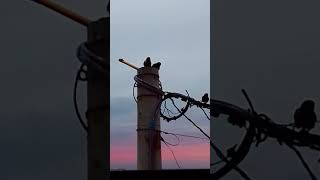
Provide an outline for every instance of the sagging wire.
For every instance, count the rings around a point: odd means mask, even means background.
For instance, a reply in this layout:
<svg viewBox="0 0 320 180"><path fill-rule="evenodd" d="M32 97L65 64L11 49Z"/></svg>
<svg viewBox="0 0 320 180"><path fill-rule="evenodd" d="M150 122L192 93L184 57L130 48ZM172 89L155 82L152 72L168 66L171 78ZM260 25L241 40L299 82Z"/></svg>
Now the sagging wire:
<svg viewBox="0 0 320 180"><path fill-rule="evenodd" d="M89 43L85 42L79 45L77 49L77 54L76 54L79 60L84 64L88 66L92 66L93 67L97 70L104 74L108 73L107 72L106 68L107 68L106 62L105 62L104 58L97 55L88 48L88 44Z"/></svg>
<svg viewBox="0 0 320 180"><path fill-rule="evenodd" d="M87 70L88 66L93 67L97 70L104 75L106 74L106 67L107 67L104 59L88 49L87 45L89 45L85 42L79 45L77 49L76 55L79 60L80 60L81 64L80 68L77 72L73 91L73 101L76 114L77 118L78 118L81 125L86 132L88 132L88 125L87 125L82 117L78 107L77 98L77 94L78 82L81 81L87 81L87 75L88 71Z"/></svg>
<svg viewBox="0 0 320 180"><path fill-rule="evenodd" d="M199 137L200 136L195 136L183 134L175 133L164 131L152 129L136 129L139 130L148 130L158 132L165 134L169 134L175 136L177 138L178 142L179 143L174 144L170 143L167 141L161 136L160 135L161 141L165 142L164 143L171 152L175 160L178 167L181 168L181 166L178 161L173 151L170 147L171 146L177 146L179 145L181 141L178 136L190 138L201 139L208 140L207 138Z"/></svg>
<svg viewBox="0 0 320 180"><path fill-rule="evenodd" d="M180 140L178 136L173 134L176 138L178 141L176 144L169 143L169 142L165 140L161 135L160 138L160 139L166 146L171 152L172 155L175 161L177 166L179 167L177 168L181 168L179 163L174 153L174 152L170 146L178 146L180 144Z"/></svg>
<svg viewBox="0 0 320 180"><path fill-rule="evenodd" d="M181 167L171 147L169 146L178 146L180 144L180 140L178 136L180 134L171 133L159 130L152 129L146 128L140 129L142 128L136 130L138 131L142 131L142 130L146 131L150 131L162 133L174 135L177 139L179 141L175 144L170 143L167 141L160 135L160 139L166 146L170 151L175 161L176 164L180 169Z"/></svg>
<svg viewBox="0 0 320 180"><path fill-rule="evenodd" d="M312 180L317 180L316 176L313 173L307 163L304 159L302 155L297 148L292 145L288 143L286 143L287 146L295 152L301 162L304 167L308 172L310 177L311 177Z"/></svg>
<svg viewBox="0 0 320 180"><path fill-rule="evenodd" d="M215 150L219 158L223 161L227 163L229 163L229 162L226 157L222 152L213 142L210 138L210 136L205 133L198 125L187 116L184 113L183 116L197 128L200 132L210 140L210 146ZM238 167L237 166L233 168L238 172L240 176L247 180L248 180L252 179L247 175L247 173ZM179 112L181 112L180 110L175 104L173 100L174 99L170 99L175 107Z"/></svg>
<svg viewBox="0 0 320 180"><path fill-rule="evenodd" d="M172 149L169 145L171 145L161 137L161 141L164 142L164 143L166 146L170 151L175 161L177 166L179 167L177 168L181 168L181 167Z"/></svg>
<svg viewBox="0 0 320 180"><path fill-rule="evenodd" d="M165 100L164 102L164 110L168 112L167 113L170 117L170 112L172 115L176 115L180 113L178 113L172 112L167 106L167 104Z"/></svg>
<svg viewBox="0 0 320 180"><path fill-rule="evenodd" d="M255 133L254 133L257 139L257 145L268 138L270 132L268 131L273 130L273 133L278 133L279 130L285 127L288 127L294 125L292 124L282 124L284 125L274 123L267 115L263 114L257 114L249 97L245 90L242 90L243 93L250 107L250 111L247 113L252 115L245 115L240 113L240 118L246 118L242 120L251 121L249 122L254 123L253 128L255 129ZM296 152L296 153L305 167L308 171L313 180L317 179L316 178L308 167L306 162L304 161L300 152L293 146L290 147ZM222 151L217 148L211 140L210 143L211 147L215 150L219 158L223 161L227 163L229 163L228 161L222 153ZM240 175L246 179L250 179L246 174L246 173L237 167L232 168L234 169L240 173ZM300 139L301 142L296 141L292 142L297 145L304 146L308 145L310 147L315 149L317 148L313 146L308 144L304 144ZM180 115L182 115L188 119L193 125L196 125L190 118L186 117L185 112L181 112L179 108L175 105L176 109L180 112ZM166 94L168 100L169 99L174 102L172 98L182 97L184 96L177 95L177 94L170 97L170 94ZM242 110L232 105L231 104L231 109L237 109ZM232 114L233 113L228 110L223 110L227 112L227 114L231 113ZM230 106L230 104L226 103L221 103L223 104L221 105L226 104ZM198 128L200 127L194 126L197 127L203 134L203 131ZM188 96L187 100L191 99ZM281 137L278 137L278 140L281 139ZM264 135L264 137L262 137L262 132ZM273 137L276 134L272 134ZM186 106L187 109L189 106ZM176 120L174 119L169 119L172 120ZM173 92L171 95L174 94ZM216 102L220 103L219 101ZM288 130L284 131L287 132ZM191 106L192 102L190 105Z"/></svg>
<svg viewBox="0 0 320 180"><path fill-rule="evenodd" d="M212 167L220 164L224 162L225 161L221 160L213 163L210 163L210 167Z"/></svg>
<svg viewBox="0 0 320 180"><path fill-rule="evenodd" d="M190 97L188 93L187 92L188 96L185 96L181 94L175 93L164 92L146 82L145 82L136 76L134 78L137 83L142 85L146 88L154 92L159 94L164 97L159 101L159 102L156 109L155 110L155 117L158 112L161 106L162 102L166 100L166 99L170 99L180 114L177 116L171 117L167 117L163 115L161 109L160 112L161 117L168 121L175 120L183 116L185 117L196 127L210 140L210 144L213 149L215 149L216 153L217 153L219 158L227 163L229 163L229 162L220 150L214 144L210 139L210 137L198 126L188 117L185 114L189 107L193 105L197 106L198 107L206 108L210 109L210 105L196 100ZM182 111L176 106L172 98L181 98L181 100L187 102L186 106L182 109ZM236 166L236 167L232 168L235 169L240 175L240 176L247 180L250 180L250 178L243 170Z"/></svg>
<svg viewBox="0 0 320 180"><path fill-rule="evenodd" d="M170 134L172 135L176 138L178 142L174 144L170 143L167 141L161 136L160 136L162 141L163 141L172 146L178 146L180 143L181 142L178 136L174 134ZM161 131L160 130L160 132L161 132Z"/></svg>
<svg viewBox="0 0 320 180"><path fill-rule="evenodd" d="M178 136L192 138L198 139L209 140L207 138L196 136L189 135L176 133L172 133L164 131L160 131L165 134L169 134Z"/></svg>
<svg viewBox="0 0 320 180"><path fill-rule="evenodd" d="M202 107L199 108L203 111L203 112L208 120L210 121L210 117L208 115Z"/></svg>
<svg viewBox="0 0 320 180"><path fill-rule="evenodd" d="M187 116L184 114L182 115L190 122L199 130L200 130L200 132L204 135L209 139L210 139L210 136L205 133L198 125ZM171 97L170 99L171 101L174 106L177 110L178 111L181 113L180 109L177 107L173 99Z"/></svg>
<svg viewBox="0 0 320 180"><path fill-rule="evenodd" d="M135 95L135 87L137 87L137 82L135 82L133 86L133 97L136 103L137 103L137 99Z"/></svg>
<svg viewBox="0 0 320 180"><path fill-rule="evenodd" d="M167 134L171 135L184 137L197 139L208 140L210 139L198 136L195 136L183 134L170 132L159 130L157 130L149 128L141 128L136 130L146 130L158 132L165 134Z"/></svg>
<svg viewBox="0 0 320 180"><path fill-rule="evenodd" d="M84 77L81 76L81 74L82 74L86 75L87 71L88 70L84 69L85 65L83 64L81 64L80 68L77 73L74 86L73 95L73 101L76 114L79 121L83 129L87 132L88 132L88 127L84 120L83 119L81 115L78 107L77 98L77 94L78 82L81 81L85 81L87 80L86 76Z"/></svg>

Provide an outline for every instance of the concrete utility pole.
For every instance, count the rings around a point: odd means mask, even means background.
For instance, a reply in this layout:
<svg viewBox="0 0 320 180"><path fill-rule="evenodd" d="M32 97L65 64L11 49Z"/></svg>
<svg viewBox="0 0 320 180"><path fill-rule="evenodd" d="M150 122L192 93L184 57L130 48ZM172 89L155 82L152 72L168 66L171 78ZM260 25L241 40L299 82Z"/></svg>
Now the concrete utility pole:
<svg viewBox="0 0 320 180"><path fill-rule="evenodd" d="M138 111L137 116L138 120L137 139L137 164L138 170L160 170L162 165L161 162L161 151L160 132L155 130L160 130L160 108L158 105L161 99L161 96L138 84L137 109ZM158 69L149 67L143 67L138 70L138 77L144 81L155 87L159 87L159 73Z"/></svg>
<svg viewBox="0 0 320 180"><path fill-rule="evenodd" d="M87 28L87 41L88 49L98 56L102 58L104 62L99 63L106 68L106 75L100 72L94 67L88 64L87 75L87 97L88 109L86 113L88 130L87 139L88 173L88 180L105 180L109 179L110 161L109 155L110 143L110 134L109 111L110 107L109 102L109 96L110 90L109 86L110 82L110 67L109 63L110 59L110 17L102 18L96 21L92 21L74 12L73 12L54 2L49 0L31 0L67 17Z"/></svg>
<svg viewBox="0 0 320 180"><path fill-rule="evenodd" d="M109 177L110 163L109 151L110 147L110 130L109 115L110 103L109 105L110 97L109 98L110 90L109 86L110 82L110 48L109 44L110 40L110 18L102 18L89 24L88 29L88 38L87 42L89 46L88 48L97 55L103 58L106 61L104 62L107 73L103 74L94 67L88 66L87 77L88 82L87 85L87 103L88 109L86 114L88 122L87 148L88 160L88 180L105 180Z"/></svg>

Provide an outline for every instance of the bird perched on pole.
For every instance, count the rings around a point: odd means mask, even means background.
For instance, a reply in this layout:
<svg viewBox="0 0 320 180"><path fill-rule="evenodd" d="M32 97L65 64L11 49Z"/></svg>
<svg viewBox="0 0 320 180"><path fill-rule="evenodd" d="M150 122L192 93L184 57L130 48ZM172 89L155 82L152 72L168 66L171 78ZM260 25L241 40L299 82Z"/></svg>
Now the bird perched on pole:
<svg viewBox="0 0 320 180"><path fill-rule="evenodd" d="M209 100L209 98L208 93L205 93L202 97L202 101L203 103L207 103Z"/></svg>
<svg viewBox="0 0 320 180"><path fill-rule="evenodd" d="M161 63L159 62L156 63L151 66L159 70L161 65Z"/></svg>
<svg viewBox="0 0 320 180"><path fill-rule="evenodd" d="M305 100L297 110L295 111L294 116L294 125L296 128L300 128L303 130L301 131L307 132L311 130L311 129L315 127L315 123L317 122L317 118L315 112L314 113L315 106L315 102L311 100Z"/></svg>
<svg viewBox="0 0 320 180"><path fill-rule="evenodd" d="M147 57L145 61L144 62L144 67L151 67L151 61L150 57Z"/></svg>

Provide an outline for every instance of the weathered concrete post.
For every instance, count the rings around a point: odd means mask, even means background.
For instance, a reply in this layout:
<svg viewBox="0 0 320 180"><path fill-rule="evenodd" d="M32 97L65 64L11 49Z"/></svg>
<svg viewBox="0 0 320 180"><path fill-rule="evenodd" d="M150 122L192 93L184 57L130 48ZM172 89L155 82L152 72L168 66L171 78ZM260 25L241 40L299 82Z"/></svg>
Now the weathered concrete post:
<svg viewBox="0 0 320 180"><path fill-rule="evenodd" d="M161 151L160 132L154 130L160 130L160 108L158 105L162 96L146 88L141 85L138 85L137 108L138 111L137 116L138 120L137 143L137 164L138 170L160 170L162 165L161 160ZM143 67L138 70L138 77L144 81L156 87L159 87L159 70L155 68L149 67Z"/></svg>
<svg viewBox="0 0 320 180"><path fill-rule="evenodd" d="M110 63L110 48L109 44L110 34L110 18L102 18L89 24L88 31L88 38L87 42L89 45L89 49L99 56L104 58L107 72L106 74L101 74L96 68L89 65L87 76L88 80L87 87L87 104L88 108L87 112L88 126L87 143L88 165L88 180L105 180L109 178L110 160L109 156L110 142L110 134L109 109L110 107L109 100L110 87L109 89L110 77L110 73L109 69Z"/></svg>

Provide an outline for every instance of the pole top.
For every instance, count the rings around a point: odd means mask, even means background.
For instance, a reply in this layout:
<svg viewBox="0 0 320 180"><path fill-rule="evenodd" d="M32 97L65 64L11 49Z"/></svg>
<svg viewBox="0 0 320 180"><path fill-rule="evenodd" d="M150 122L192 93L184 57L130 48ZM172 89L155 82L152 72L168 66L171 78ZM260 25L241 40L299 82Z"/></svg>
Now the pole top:
<svg viewBox="0 0 320 180"><path fill-rule="evenodd" d="M159 70L157 68L149 67L142 67L138 69L137 72L138 75L153 75L159 77Z"/></svg>

